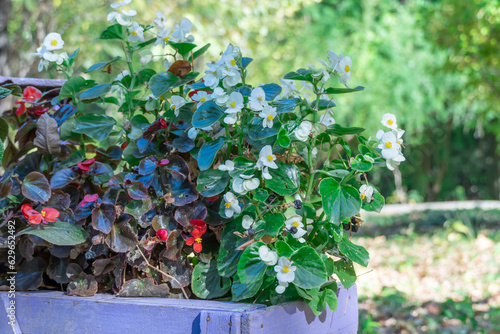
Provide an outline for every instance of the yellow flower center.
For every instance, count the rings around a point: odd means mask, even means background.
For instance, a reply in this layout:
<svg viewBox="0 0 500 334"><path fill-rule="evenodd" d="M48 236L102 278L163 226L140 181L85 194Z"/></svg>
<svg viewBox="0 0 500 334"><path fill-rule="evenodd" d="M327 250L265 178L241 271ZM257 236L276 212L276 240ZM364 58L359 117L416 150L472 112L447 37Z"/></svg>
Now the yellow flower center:
<svg viewBox="0 0 500 334"><path fill-rule="evenodd" d="M300 225L298 221L294 221L292 225L295 227L299 227Z"/></svg>
<svg viewBox="0 0 500 334"><path fill-rule="evenodd" d="M201 243L202 239L200 238L196 238L195 240L197 243Z"/></svg>
<svg viewBox="0 0 500 334"><path fill-rule="evenodd" d="M131 33L133 36L137 36L139 34L135 31L133 31Z"/></svg>
<svg viewBox="0 0 500 334"><path fill-rule="evenodd" d="M234 108L236 107L236 101L232 101L230 104L231 107Z"/></svg>
<svg viewBox="0 0 500 334"><path fill-rule="evenodd" d="M273 161L274 159L272 155L268 155L267 157L268 161Z"/></svg>
<svg viewBox="0 0 500 334"><path fill-rule="evenodd" d="M390 125L393 125L394 123L395 122L391 119L390 119L386 122Z"/></svg>
<svg viewBox="0 0 500 334"><path fill-rule="evenodd" d="M164 37L164 40L167 44L169 40L169 37Z"/></svg>
<svg viewBox="0 0 500 334"><path fill-rule="evenodd" d="M397 144L401 145L401 142L399 141L397 141Z"/></svg>
<svg viewBox="0 0 500 334"><path fill-rule="evenodd" d="M231 203L230 202L226 202L224 206L226 207L224 208L230 208L231 207Z"/></svg>
<svg viewBox="0 0 500 334"><path fill-rule="evenodd" d="M284 273L288 273L290 269L288 268L291 268L287 265L284 265L282 269L282 270Z"/></svg>
<svg viewBox="0 0 500 334"><path fill-rule="evenodd" d="M42 211L41 213L44 218L46 216L46 212L42 210Z"/></svg>
<svg viewBox="0 0 500 334"><path fill-rule="evenodd" d="M350 70L350 69L349 65L345 65L345 72L349 72Z"/></svg>
<svg viewBox="0 0 500 334"><path fill-rule="evenodd" d="M360 196L361 199L365 199L365 197L366 197L364 193L361 193Z"/></svg>
<svg viewBox="0 0 500 334"><path fill-rule="evenodd" d="M57 40L52 40L51 43L52 46L57 46L58 43Z"/></svg>
<svg viewBox="0 0 500 334"><path fill-rule="evenodd" d="M230 62L232 66L236 66L237 63L236 62L233 58Z"/></svg>
<svg viewBox="0 0 500 334"><path fill-rule="evenodd" d="M200 98L199 100L200 102L204 102L207 100L204 98Z"/></svg>
<svg viewBox="0 0 500 334"><path fill-rule="evenodd" d="M173 110L177 107L175 105L171 105L171 109Z"/></svg>
<svg viewBox="0 0 500 334"><path fill-rule="evenodd" d="M268 114L267 119L272 121L275 117L274 115L269 115Z"/></svg>
<svg viewBox="0 0 500 334"><path fill-rule="evenodd" d="M386 148L391 148L392 147L392 143L390 142L386 142L385 145Z"/></svg>
<svg viewBox="0 0 500 334"><path fill-rule="evenodd" d="M260 103L261 102L263 101L263 97L259 95L257 99Z"/></svg>

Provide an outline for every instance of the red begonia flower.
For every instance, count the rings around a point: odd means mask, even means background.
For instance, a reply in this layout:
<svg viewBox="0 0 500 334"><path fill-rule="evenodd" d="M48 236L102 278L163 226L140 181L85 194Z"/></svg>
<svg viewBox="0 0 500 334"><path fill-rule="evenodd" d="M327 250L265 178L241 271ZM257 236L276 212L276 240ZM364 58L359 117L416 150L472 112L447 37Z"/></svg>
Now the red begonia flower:
<svg viewBox="0 0 500 334"><path fill-rule="evenodd" d="M91 166L95 163L95 159L94 158L90 158L92 159L89 159L84 162L79 162L77 165L81 170L86 172L89 171L90 171L90 166Z"/></svg>
<svg viewBox="0 0 500 334"><path fill-rule="evenodd" d="M49 222L55 222L57 218L58 218L60 214L58 210L51 208L43 208L41 212L42 218L43 216L44 223Z"/></svg>
<svg viewBox="0 0 500 334"><path fill-rule="evenodd" d="M196 253L200 253L202 250L202 246L201 241L202 241L201 237L205 232L198 229L192 230L191 237L186 240L186 244L190 246L193 245L193 249Z"/></svg>
<svg viewBox="0 0 500 334"><path fill-rule="evenodd" d="M28 204L30 203L26 203L21 206L21 212L26 219L28 219L27 211L29 210L33 210L32 205Z"/></svg>
<svg viewBox="0 0 500 334"><path fill-rule="evenodd" d="M43 218L42 214L33 209L29 209L27 210L26 211L26 217L29 223L33 225L37 225L41 223L43 219Z"/></svg>
<svg viewBox="0 0 500 334"><path fill-rule="evenodd" d="M42 92L36 88L31 86L29 86L25 88L23 92L23 96L22 100L15 102L20 105L16 111L16 116L20 116L21 115L25 112L26 108L30 108L33 103L42 96Z"/></svg>
<svg viewBox="0 0 500 334"><path fill-rule="evenodd" d="M162 241L165 241L168 237L168 231L165 229L159 229L156 234Z"/></svg>
<svg viewBox="0 0 500 334"><path fill-rule="evenodd" d="M99 195L98 194L94 194L92 195L85 195L84 198L80 204L80 207L84 207L88 205L89 203L93 203L97 201L99 197Z"/></svg>
<svg viewBox="0 0 500 334"><path fill-rule="evenodd" d="M159 161L158 164L158 165L163 166L167 165L170 161L167 159L163 159Z"/></svg>
<svg viewBox="0 0 500 334"><path fill-rule="evenodd" d="M202 220L191 220L190 223L194 228L200 230L202 233L203 235L206 231L207 229L207 224Z"/></svg>

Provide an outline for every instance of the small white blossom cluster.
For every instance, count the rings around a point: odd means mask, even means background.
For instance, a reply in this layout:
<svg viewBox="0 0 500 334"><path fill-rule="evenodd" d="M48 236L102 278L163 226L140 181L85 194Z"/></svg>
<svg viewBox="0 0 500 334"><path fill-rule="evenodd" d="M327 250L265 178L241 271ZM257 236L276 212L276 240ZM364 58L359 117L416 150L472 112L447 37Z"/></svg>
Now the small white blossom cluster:
<svg viewBox="0 0 500 334"><path fill-rule="evenodd" d="M397 128L397 121L395 115L388 113L383 115L381 123L385 126L391 130L384 132L383 130L379 130L376 135L377 139L380 140L380 144L378 146L384 159L386 159L386 164L388 169L394 170L396 165L398 165L403 161L405 161L405 158L402 153L403 143L402 137L405 131Z"/></svg>
<svg viewBox="0 0 500 334"><path fill-rule="evenodd" d="M38 67L38 71L41 72L44 68L47 69L50 62L60 65L66 60L68 60L68 56L66 52L59 53L59 54L54 51L59 50L64 46L64 42L61 37L60 33L50 32L44 39L42 44L32 56L40 58L40 61Z"/></svg>
<svg viewBox="0 0 500 334"><path fill-rule="evenodd" d="M229 44L226 50L223 54L218 62L213 62L207 63L208 68L205 72L204 80L205 86L215 89L219 84L220 81L222 81L224 88L228 89L237 85L241 78L241 72L237 60L242 56L239 48Z"/></svg>
<svg viewBox="0 0 500 334"><path fill-rule="evenodd" d="M349 88L350 86L348 82L351 77L352 61L350 57L340 54L338 55L331 50L328 50L328 55L329 55L328 59L330 62L330 64L320 59L319 60L322 64L330 68L332 73L339 75L339 82L343 84Z"/></svg>
<svg viewBox="0 0 500 334"><path fill-rule="evenodd" d="M270 266L274 266L274 271L277 273L278 285L275 289L277 293L282 294L285 290L289 283L293 282L295 278L295 274L296 266L292 266L293 262L283 256L278 259L278 255L276 251L270 250L268 246L262 245L259 249L259 255L261 259L266 265Z"/></svg>

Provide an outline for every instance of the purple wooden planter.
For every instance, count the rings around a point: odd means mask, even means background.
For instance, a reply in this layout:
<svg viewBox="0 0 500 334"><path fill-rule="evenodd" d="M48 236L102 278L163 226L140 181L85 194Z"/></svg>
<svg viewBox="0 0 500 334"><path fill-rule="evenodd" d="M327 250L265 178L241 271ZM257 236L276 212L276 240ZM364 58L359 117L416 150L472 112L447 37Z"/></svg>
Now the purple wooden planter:
<svg viewBox="0 0 500 334"><path fill-rule="evenodd" d="M136 334L153 333L185 334L189 333L216 334L222 333L233 334L252 334L256 333L277 334L281 333L292 334L312 333L317 334L337 333L342 334L356 333L358 328L358 304L356 285L347 290L339 288L338 299L338 308L336 312L326 311L316 318L306 303L298 302L268 307L264 305L198 300L185 300L162 298L122 298L111 295L99 294L92 297L79 297L67 296L62 292L48 291L26 292L17 292L15 297L17 328L11 328L6 317L9 302L7 292L0 292L2 303L0 314L0 333L12 333L45 334L68 333L74 334L85 333L97 334L104 333Z"/></svg>

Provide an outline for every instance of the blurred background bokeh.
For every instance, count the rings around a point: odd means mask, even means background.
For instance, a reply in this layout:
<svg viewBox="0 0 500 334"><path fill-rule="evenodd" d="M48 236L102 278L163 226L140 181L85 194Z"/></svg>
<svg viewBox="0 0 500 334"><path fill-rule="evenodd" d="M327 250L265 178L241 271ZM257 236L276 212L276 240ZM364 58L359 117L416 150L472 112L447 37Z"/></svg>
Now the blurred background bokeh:
<svg viewBox="0 0 500 334"><path fill-rule="evenodd" d="M353 60L351 86L366 86L364 92L338 97L335 118L339 124L365 127L367 136L376 132L383 113L397 114L399 126L405 130L406 161L394 174L386 170L370 176L390 203L477 200L498 200L500 196L500 78L500 0L462 0L228 0L178 1L134 0L131 7L139 12L135 19L141 23L151 24L157 10L164 11L172 28L183 16L192 20L196 45L212 44L211 48L195 66L202 71L205 62L218 58L229 42L241 47L244 55L252 58L249 81L253 84L276 82L287 72L313 64L320 65L317 58L327 59L327 49L350 56ZM500 283L499 210L447 210L368 218L359 240L372 254L371 272L360 277L361 315L361 332L414 333L425 331L440 333L500 333ZM80 47L75 73L82 72L94 63L111 59L120 52L119 44L95 39L107 25L106 18L111 1L81 0L0 0L0 76L63 78L55 72L37 72L38 61L31 56L48 32L61 32L68 54ZM145 65L161 69L162 61ZM124 69L114 68L116 74Z"/></svg>

